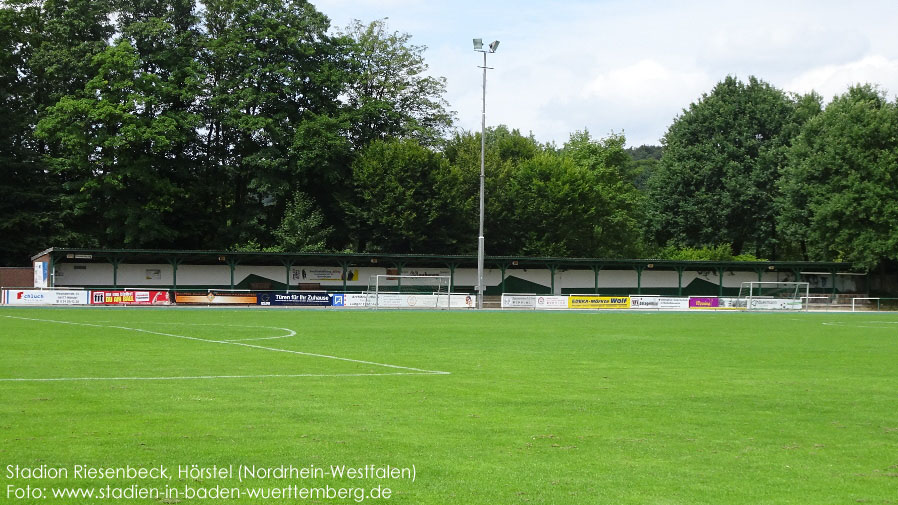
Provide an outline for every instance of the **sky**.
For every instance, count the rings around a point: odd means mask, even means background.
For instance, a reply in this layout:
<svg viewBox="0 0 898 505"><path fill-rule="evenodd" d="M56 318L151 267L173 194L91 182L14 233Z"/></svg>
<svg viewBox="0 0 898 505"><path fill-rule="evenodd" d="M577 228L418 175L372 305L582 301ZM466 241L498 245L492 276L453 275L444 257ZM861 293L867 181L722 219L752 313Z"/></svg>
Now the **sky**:
<svg viewBox="0 0 898 505"><path fill-rule="evenodd" d="M334 28L346 27L354 18L366 22L388 17L388 29L412 35L411 43L426 46L425 57L430 74L447 78L446 98L456 115L456 128L480 131L482 96L482 54L473 51L472 38L501 41L497 53L488 55L486 126L507 125L541 141L563 145L574 131L588 130L594 138L623 133L629 146L657 145L676 116L730 74L745 81L753 75L785 91L798 93L819 92L827 102L853 84L868 82L879 85L892 100L898 92L898 3L894 0L816 1L638 0L548 1L525 0L310 0L318 9L329 17Z"/></svg>

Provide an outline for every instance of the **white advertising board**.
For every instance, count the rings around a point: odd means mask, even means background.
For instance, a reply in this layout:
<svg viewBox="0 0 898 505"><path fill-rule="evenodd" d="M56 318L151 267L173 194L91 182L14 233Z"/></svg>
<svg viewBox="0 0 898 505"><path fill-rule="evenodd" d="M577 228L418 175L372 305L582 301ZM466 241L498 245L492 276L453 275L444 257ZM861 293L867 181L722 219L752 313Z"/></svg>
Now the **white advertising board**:
<svg viewBox="0 0 898 505"><path fill-rule="evenodd" d="M630 308L635 309L659 309L659 303L660 297L656 296L638 296L630 296Z"/></svg>
<svg viewBox="0 0 898 505"><path fill-rule="evenodd" d="M9 305L87 305L89 302L89 292L85 290L3 290L3 303Z"/></svg>
<svg viewBox="0 0 898 505"><path fill-rule="evenodd" d="M743 307L739 307L738 300L737 298L727 297L723 297L718 299L720 308L735 309L745 308Z"/></svg>
<svg viewBox="0 0 898 505"><path fill-rule="evenodd" d="M501 308L531 309L535 307L537 297L534 295L525 295L503 294L501 300Z"/></svg>
<svg viewBox="0 0 898 505"><path fill-rule="evenodd" d="M782 299L752 298L750 304L750 310L802 310L802 302L798 300Z"/></svg>
<svg viewBox="0 0 898 505"><path fill-rule="evenodd" d="M553 296L545 295L545 296L536 296L536 303L535 307L538 309L568 309L568 296Z"/></svg>
<svg viewBox="0 0 898 505"><path fill-rule="evenodd" d="M378 294L378 306L388 308L394 307L397 308L436 308L438 303L443 307L447 302L447 296L443 295L405 294Z"/></svg>
<svg viewBox="0 0 898 505"><path fill-rule="evenodd" d="M396 294L380 294L380 308L436 308L438 303L440 308L445 308L447 304L447 295ZM334 307L374 308L376 304L375 294L355 293L346 293L344 294L334 294ZM476 295L462 294L452 294L448 299L451 308L474 308L476 304Z"/></svg>
<svg viewBox="0 0 898 505"><path fill-rule="evenodd" d="M370 296L372 307L374 302L374 294L369 295L362 293L348 293L342 294L334 295L334 306L341 307L364 307L368 306L368 300Z"/></svg>
<svg viewBox="0 0 898 505"><path fill-rule="evenodd" d="M450 308L470 308L472 309L476 307L477 294L452 294L450 298ZM441 299L441 307L443 303Z"/></svg>
<svg viewBox="0 0 898 505"><path fill-rule="evenodd" d="M689 310L689 299L684 297L658 297L658 308L662 310Z"/></svg>

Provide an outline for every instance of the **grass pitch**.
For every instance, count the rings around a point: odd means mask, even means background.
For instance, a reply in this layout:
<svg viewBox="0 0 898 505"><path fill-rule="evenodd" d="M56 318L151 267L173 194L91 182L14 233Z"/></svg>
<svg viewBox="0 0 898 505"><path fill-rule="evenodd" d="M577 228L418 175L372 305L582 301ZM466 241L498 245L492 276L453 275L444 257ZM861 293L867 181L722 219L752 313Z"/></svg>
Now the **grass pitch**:
<svg viewBox="0 0 898 505"><path fill-rule="evenodd" d="M0 504L185 503L584 504L726 504L894 503L898 494L898 318L893 314L412 312L328 310L128 309L1 309L0 322ZM236 476L178 475L179 464L200 469L237 467L326 469L328 473L299 479L271 476L240 482ZM283 489L293 486L314 489L364 489L365 495L282 495L276 498L186 496L188 489ZM73 476L75 465L105 468L168 468L169 479ZM134 491L134 487L183 493L144 498L53 498L53 489ZM332 474L332 465L356 468L413 468L415 478ZM17 465L22 472L64 467L69 475L53 479L10 475ZM389 498L371 496L374 488L390 490Z"/></svg>

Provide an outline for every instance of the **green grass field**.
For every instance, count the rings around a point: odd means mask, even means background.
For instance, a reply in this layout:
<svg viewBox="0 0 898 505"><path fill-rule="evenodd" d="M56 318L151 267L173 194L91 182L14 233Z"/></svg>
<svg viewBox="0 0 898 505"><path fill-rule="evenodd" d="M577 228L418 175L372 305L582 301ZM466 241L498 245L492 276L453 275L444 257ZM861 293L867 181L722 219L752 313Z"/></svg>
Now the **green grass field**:
<svg viewBox="0 0 898 505"><path fill-rule="evenodd" d="M2 309L0 322L0 504L157 503L214 504L351 503L432 504L780 504L895 503L898 499L898 314L411 312L330 310L128 309ZM414 468L414 479L324 476L239 480L235 477L177 476L178 465L329 468L333 466ZM364 488L365 496L329 497L325 494L272 498L193 498L186 489L282 489L292 486L317 489ZM131 486L161 490L162 497L119 499L33 497L34 488L122 492ZM74 466L167 468L171 479L77 478ZM68 476L54 480L9 476L16 466L67 468ZM370 497L376 487L389 488L390 498ZM164 496L166 487L186 494Z"/></svg>

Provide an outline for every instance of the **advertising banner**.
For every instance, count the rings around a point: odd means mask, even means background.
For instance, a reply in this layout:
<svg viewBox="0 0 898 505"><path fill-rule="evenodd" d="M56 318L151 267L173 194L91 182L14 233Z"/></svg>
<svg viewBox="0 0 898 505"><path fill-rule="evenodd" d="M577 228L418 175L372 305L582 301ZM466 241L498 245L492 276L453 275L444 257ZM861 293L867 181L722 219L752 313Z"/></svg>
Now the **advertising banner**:
<svg viewBox="0 0 898 505"><path fill-rule="evenodd" d="M718 297L689 297L689 309L710 309L717 308L720 306Z"/></svg>
<svg viewBox="0 0 898 505"><path fill-rule="evenodd" d="M262 306L331 306L332 302L331 298L327 293L321 292L313 292L309 293L303 292L294 292L290 293L284 292L265 292L256 294L258 304Z"/></svg>
<svg viewBox="0 0 898 505"><path fill-rule="evenodd" d="M656 296L630 296L630 308L639 309L659 309L659 305L660 297Z"/></svg>
<svg viewBox="0 0 898 505"><path fill-rule="evenodd" d="M689 309L689 299L685 297L658 297L658 308L662 310L685 310Z"/></svg>
<svg viewBox="0 0 898 505"><path fill-rule="evenodd" d="M476 304L477 296L476 294L454 294L450 296L450 308L468 308L470 309L475 308ZM442 301L441 304L442 307Z"/></svg>
<svg viewBox="0 0 898 505"><path fill-rule="evenodd" d="M397 308L436 308L438 303L443 307L448 303L448 295L402 294L380 294L377 302L379 307L388 308L392 307Z"/></svg>
<svg viewBox="0 0 898 505"><path fill-rule="evenodd" d="M576 309L625 309L630 307L630 297L600 296L571 295L568 299L568 307Z"/></svg>
<svg viewBox="0 0 898 505"><path fill-rule="evenodd" d="M90 304L95 305L167 305L171 303L170 297L168 291L111 291L107 290L99 291L91 291L90 300Z"/></svg>
<svg viewBox="0 0 898 505"><path fill-rule="evenodd" d="M206 305L213 304L257 304L257 298L255 293L219 293L215 292L203 293L193 293L185 292L185 293L175 293L175 303L182 304L202 304Z"/></svg>
<svg viewBox="0 0 898 505"><path fill-rule="evenodd" d="M291 269L291 284L296 284L306 282L333 281L343 281L343 272L342 268L319 267L295 267ZM346 278L347 281L355 281L359 280L359 273L358 269L347 269Z"/></svg>
<svg viewBox="0 0 898 505"><path fill-rule="evenodd" d="M551 296L545 295L545 296L536 296L536 308L544 310L553 309L568 309L568 296Z"/></svg>
<svg viewBox="0 0 898 505"><path fill-rule="evenodd" d="M723 308L737 310L744 310L745 308L744 303L740 306L738 298L726 297L718 298L718 308Z"/></svg>
<svg viewBox="0 0 898 505"><path fill-rule="evenodd" d="M501 308L531 309L535 307L537 297L534 295L525 295L503 294L501 298Z"/></svg>
<svg viewBox="0 0 898 505"><path fill-rule="evenodd" d="M89 292L85 290L3 290L3 303L9 305L87 305Z"/></svg>
<svg viewBox="0 0 898 505"><path fill-rule="evenodd" d="M407 307L418 308L436 308L438 303L440 308L445 308L448 300L451 308L474 308L476 304L476 295L466 294L438 295L418 295L380 294L380 308L403 308ZM339 293L332 295L332 303L333 307L372 308L376 306L375 294L355 293Z"/></svg>
<svg viewBox="0 0 898 505"><path fill-rule="evenodd" d="M373 307L374 301L374 294L369 295L364 293L348 293L342 294L334 294L332 298L332 304L336 307L365 307L369 305L368 301L370 297L370 303Z"/></svg>
<svg viewBox="0 0 898 505"><path fill-rule="evenodd" d="M802 310L802 303L800 300L782 299L752 298L750 304L750 308L753 310Z"/></svg>
<svg viewBox="0 0 898 505"><path fill-rule="evenodd" d="M34 287L44 288L48 287L48 281L49 275L48 266L48 262L36 262L33 264L34 272L34 279L33 283Z"/></svg>

